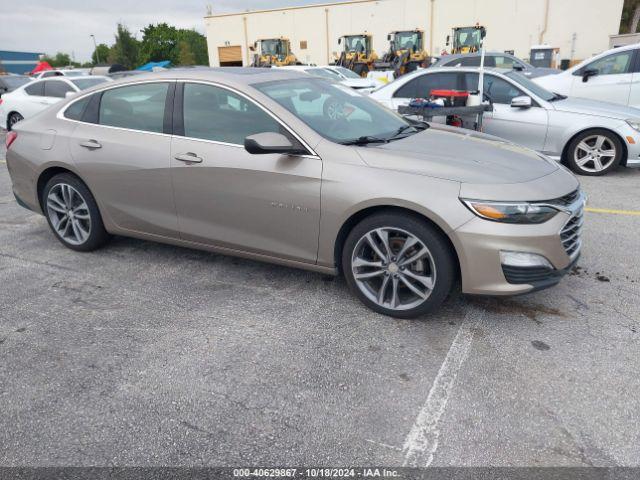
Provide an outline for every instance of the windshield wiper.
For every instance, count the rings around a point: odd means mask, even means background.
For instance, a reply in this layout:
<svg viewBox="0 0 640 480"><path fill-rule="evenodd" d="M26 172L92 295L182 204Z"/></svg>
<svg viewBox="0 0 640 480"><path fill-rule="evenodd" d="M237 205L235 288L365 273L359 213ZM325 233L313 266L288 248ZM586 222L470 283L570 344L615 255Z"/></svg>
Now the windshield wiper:
<svg viewBox="0 0 640 480"><path fill-rule="evenodd" d="M390 141L387 139L370 136L362 136L355 139L339 142L343 145L364 145L376 143L387 143Z"/></svg>

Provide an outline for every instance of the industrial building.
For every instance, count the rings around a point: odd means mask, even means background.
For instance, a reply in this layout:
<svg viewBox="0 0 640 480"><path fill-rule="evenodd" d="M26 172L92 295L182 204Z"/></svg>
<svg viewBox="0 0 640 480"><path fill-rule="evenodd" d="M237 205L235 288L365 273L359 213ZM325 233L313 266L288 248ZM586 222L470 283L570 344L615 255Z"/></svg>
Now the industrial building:
<svg viewBox="0 0 640 480"><path fill-rule="evenodd" d="M380 55L388 49L387 35L393 31L419 28L426 32L426 47L431 55L437 55L446 48L446 40L453 27L480 24L488 28L484 46L489 50L512 51L521 58L528 59L531 46L545 44L559 49L559 58L576 62L608 48L610 35L618 34L624 0L355 0L345 2L234 13L212 14L205 17L210 66L250 65L252 57L250 47L258 39L281 37L290 38L292 50L302 63L330 64L341 49L337 39L344 35L368 32L373 35L373 48Z"/></svg>
<svg viewBox="0 0 640 480"><path fill-rule="evenodd" d="M0 50L0 72L19 74L23 74L32 70L38 64L43 53L29 52L5 51Z"/></svg>

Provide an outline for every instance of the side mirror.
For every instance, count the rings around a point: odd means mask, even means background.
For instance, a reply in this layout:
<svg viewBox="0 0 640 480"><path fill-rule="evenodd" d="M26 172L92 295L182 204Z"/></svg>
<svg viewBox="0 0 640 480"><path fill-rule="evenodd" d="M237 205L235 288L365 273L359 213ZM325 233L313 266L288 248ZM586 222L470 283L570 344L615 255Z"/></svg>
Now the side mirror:
<svg viewBox="0 0 640 480"><path fill-rule="evenodd" d="M280 133L270 132L264 132L246 137L244 141L244 146L246 151L252 154L297 154L302 153L300 149L294 146L288 138Z"/></svg>
<svg viewBox="0 0 640 480"><path fill-rule="evenodd" d="M71 91L67 91L65 94L65 98L70 98L76 95L77 92Z"/></svg>
<svg viewBox="0 0 640 480"><path fill-rule="evenodd" d="M446 46L449 46L450 42L450 35L447 35L446 40Z"/></svg>
<svg viewBox="0 0 640 480"><path fill-rule="evenodd" d="M338 41L339 46L342 42L342 38L339 38Z"/></svg>
<svg viewBox="0 0 640 480"><path fill-rule="evenodd" d="M391 41L391 36L389 33L387 36L387 40L390 41Z"/></svg>
<svg viewBox="0 0 640 480"><path fill-rule="evenodd" d="M531 97L527 96L519 96L514 98L513 98L511 102L511 107L514 108L531 108L533 104L532 105L532 101Z"/></svg>
<svg viewBox="0 0 640 480"><path fill-rule="evenodd" d="M481 29L481 37L483 40L486 36L486 29L487 28L483 27Z"/></svg>
<svg viewBox="0 0 640 480"><path fill-rule="evenodd" d="M599 71L596 69L587 69L583 71L582 76L582 80L584 83L588 82L588 79L593 76L599 75Z"/></svg>
<svg viewBox="0 0 640 480"><path fill-rule="evenodd" d="M513 66L513 70L521 72L524 71L524 67L522 65L518 64L514 64Z"/></svg>

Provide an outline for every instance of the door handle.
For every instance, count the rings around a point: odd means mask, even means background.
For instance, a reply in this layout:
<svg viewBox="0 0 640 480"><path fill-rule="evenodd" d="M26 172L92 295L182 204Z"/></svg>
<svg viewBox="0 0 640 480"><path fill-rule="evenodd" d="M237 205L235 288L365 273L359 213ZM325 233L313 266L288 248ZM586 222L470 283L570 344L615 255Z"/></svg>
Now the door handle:
<svg viewBox="0 0 640 480"><path fill-rule="evenodd" d="M92 139L90 140L80 142L80 146L90 149L90 150L97 149L101 148L103 146L97 141Z"/></svg>
<svg viewBox="0 0 640 480"><path fill-rule="evenodd" d="M187 163L200 163L204 160L202 158L191 152L188 152L188 153L176 155L174 158L179 161L181 161Z"/></svg>

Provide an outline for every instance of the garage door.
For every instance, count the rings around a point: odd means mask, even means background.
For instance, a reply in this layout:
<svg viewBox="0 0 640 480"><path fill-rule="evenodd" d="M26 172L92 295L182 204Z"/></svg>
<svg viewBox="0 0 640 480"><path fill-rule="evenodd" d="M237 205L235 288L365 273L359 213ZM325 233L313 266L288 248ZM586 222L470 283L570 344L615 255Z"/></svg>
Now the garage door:
<svg viewBox="0 0 640 480"><path fill-rule="evenodd" d="M220 66L242 66L242 51L241 46L229 46L225 47L218 47L219 58L220 62Z"/></svg>

